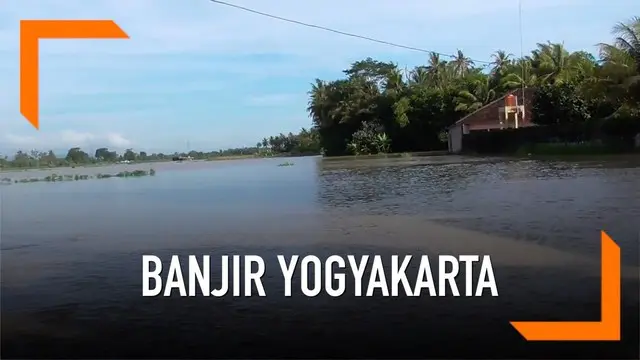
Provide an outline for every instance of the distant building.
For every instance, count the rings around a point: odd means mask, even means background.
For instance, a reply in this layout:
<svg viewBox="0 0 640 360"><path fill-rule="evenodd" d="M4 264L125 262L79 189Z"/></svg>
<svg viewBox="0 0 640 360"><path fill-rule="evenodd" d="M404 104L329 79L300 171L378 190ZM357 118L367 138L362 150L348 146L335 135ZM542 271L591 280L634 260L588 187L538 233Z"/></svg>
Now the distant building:
<svg viewBox="0 0 640 360"><path fill-rule="evenodd" d="M183 161L189 161L193 160L193 157L189 156L175 156L171 159L174 161L182 162Z"/></svg>
<svg viewBox="0 0 640 360"><path fill-rule="evenodd" d="M463 135L473 131L488 131L509 128L515 128L533 126L531 112L532 101L534 94L534 89L528 88L524 90L524 103L522 99L522 89L514 90L459 120L448 128L448 148L450 153L458 153L462 151L462 141Z"/></svg>

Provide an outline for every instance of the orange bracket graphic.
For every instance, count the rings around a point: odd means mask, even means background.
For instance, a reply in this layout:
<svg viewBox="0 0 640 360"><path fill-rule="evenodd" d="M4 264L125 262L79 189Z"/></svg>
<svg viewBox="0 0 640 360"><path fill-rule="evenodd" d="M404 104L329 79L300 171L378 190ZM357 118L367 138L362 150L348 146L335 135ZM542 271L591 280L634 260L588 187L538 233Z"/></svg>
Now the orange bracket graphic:
<svg viewBox="0 0 640 360"><path fill-rule="evenodd" d="M545 322L510 322L527 341L621 341L621 264L620 247L602 230L601 235L601 317L600 321Z"/></svg>
<svg viewBox="0 0 640 360"><path fill-rule="evenodd" d="M112 20L21 20L20 25L20 112L35 128L39 130L39 39L129 39L128 35Z"/></svg>

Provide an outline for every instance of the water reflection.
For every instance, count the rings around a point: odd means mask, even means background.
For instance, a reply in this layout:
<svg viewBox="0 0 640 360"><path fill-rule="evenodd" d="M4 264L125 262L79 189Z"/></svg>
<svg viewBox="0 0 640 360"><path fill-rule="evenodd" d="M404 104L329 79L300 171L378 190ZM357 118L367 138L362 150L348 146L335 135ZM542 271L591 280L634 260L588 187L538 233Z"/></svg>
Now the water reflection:
<svg viewBox="0 0 640 360"><path fill-rule="evenodd" d="M320 165L320 184L317 198L326 207L368 214L418 214L453 225L491 233L498 233L533 242L575 251L598 254L598 243L584 240L597 237L601 228L609 231L622 243L631 248L624 256L627 261L637 261L638 229L635 223L640 216L640 168L627 161L620 161L620 167L615 166L616 162L597 163L593 162L525 161L486 161L461 162L460 158L440 157L418 161L396 161L393 167L387 165L388 160L372 160L369 169L362 165L354 167L348 162L329 161Z"/></svg>

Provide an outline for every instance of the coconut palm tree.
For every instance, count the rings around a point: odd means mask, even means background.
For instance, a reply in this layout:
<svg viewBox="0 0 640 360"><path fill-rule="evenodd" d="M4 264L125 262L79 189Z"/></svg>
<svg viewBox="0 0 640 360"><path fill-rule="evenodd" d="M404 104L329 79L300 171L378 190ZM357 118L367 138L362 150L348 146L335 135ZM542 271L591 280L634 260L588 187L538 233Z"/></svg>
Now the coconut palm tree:
<svg viewBox="0 0 640 360"><path fill-rule="evenodd" d="M506 91L518 88L537 86L541 81L533 71L533 68L530 59L524 58L513 62L508 66L504 76L500 77L499 86Z"/></svg>
<svg viewBox="0 0 640 360"><path fill-rule="evenodd" d="M469 70L474 64L473 60L465 56L461 50L457 50L457 54L453 58L452 62L455 76L463 77L467 74Z"/></svg>
<svg viewBox="0 0 640 360"><path fill-rule="evenodd" d="M404 80L402 72L398 69L394 69L389 72L386 76L386 78L383 83L383 88L385 92L389 93L393 93L395 94L400 92L405 86Z"/></svg>
<svg viewBox="0 0 640 360"><path fill-rule="evenodd" d="M319 79L316 79L312 86L310 91L308 92L309 96L307 111L311 117L315 125L320 126L327 125L329 120L328 108L329 106L329 91L327 85L327 83Z"/></svg>
<svg viewBox="0 0 640 360"><path fill-rule="evenodd" d="M413 85L423 86L427 86L429 85L430 77L428 68L425 66L417 66L410 74L410 83Z"/></svg>
<svg viewBox="0 0 640 360"><path fill-rule="evenodd" d="M507 70L508 66L510 65L511 59L514 55L503 50L498 50L492 55L492 59L491 65L492 67L491 72L495 75L500 75L504 74Z"/></svg>
<svg viewBox="0 0 640 360"><path fill-rule="evenodd" d="M441 87L445 76L447 62L441 59L440 55L434 52L432 52L429 57L428 64L425 69L430 79L431 84L435 87Z"/></svg>
<svg viewBox="0 0 640 360"><path fill-rule="evenodd" d="M619 110L629 108L630 103L640 104L640 17L635 17L626 23L618 23L613 27L612 32L616 37L613 44L607 44L603 43L599 44L600 56L603 63L599 73L599 90L606 87L609 98L620 105Z"/></svg>
<svg viewBox="0 0 640 360"><path fill-rule="evenodd" d="M562 43L553 43L549 42L545 44L541 43L537 44L537 49L532 51L531 61L533 73L539 78L541 83L560 83L565 81L571 77L571 56Z"/></svg>
<svg viewBox="0 0 640 360"><path fill-rule="evenodd" d="M484 77L473 82L469 90L460 91L456 99L456 111L462 111L470 113L479 109L488 104L496 99L497 94L495 89L491 87L491 81L489 77Z"/></svg>
<svg viewBox="0 0 640 360"><path fill-rule="evenodd" d="M626 23L619 23L614 26L612 32L616 37L613 45L625 53L631 58L633 59L636 65L636 72L640 73L640 17L634 17Z"/></svg>

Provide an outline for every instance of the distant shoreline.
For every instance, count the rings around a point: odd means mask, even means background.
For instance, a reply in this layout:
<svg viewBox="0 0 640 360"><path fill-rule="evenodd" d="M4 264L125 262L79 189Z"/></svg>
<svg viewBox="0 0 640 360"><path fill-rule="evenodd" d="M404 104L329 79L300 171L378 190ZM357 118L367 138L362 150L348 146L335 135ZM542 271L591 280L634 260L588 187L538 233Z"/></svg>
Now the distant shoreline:
<svg viewBox="0 0 640 360"><path fill-rule="evenodd" d="M103 163L87 164L83 164L72 166L44 167L4 167L0 168L0 173L15 173L31 171L51 171L69 169L75 169L94 168L116 166L120 165L124 166L145 165L171 161L170 160L166 161L153 161L137 162L128 164L114 163Z"/></svg>
<svg viewBox="0 0 640 360"><path fill-rule="evenodd" d="M73 166L45 167L0 167L0 173L7 172L38 171L43 171L73 168L81 169L86 168L106 167L120 165L127 166L163 163L178 162L189 162L224 161L258 159L281 158L308 157L313 156L321 156L321 154L310 153L308 154L299 154L282 153L269 156L262 156L258 154L218 156L202 159L197 159L177 161L169 159L142 161L137 161L126 164L115 162L107 162L80 164ZM371 159L408 157L435 156L440 156L449 155L449 151L444 150L436 151L411 152L399 153L391 153L367 155L351 155L322 157L326 160L332 161L341 160L356 159L360 160Z"/></svg>
<svg viewBox="0 0 640 360"><path fill-rule="evenodd" d="M0 167L0 173L12 173L32 171L52 171L68 169L76 169L95 168L117 166L135 166L157 164L161 163L196 162L219 161L244 160L253 159L296 157L316 156L318 155L301 155L283 154L276 156L242 155L234 155L214 157L205 159L199 159L176 161L169 159L156 160L140 161L136 161L128 163L112 162L105 162L93 163L79 164L71 166L67 165L64 166L50 167L43 166L39 167Z"/></svg>
<svg viewBox="0 0 640 360"><path fill-rule="evenodd" d="M445 150L440 151L413 152L401 153L395 153L368 155L358 155L322 157L327 161L380 159L389 158L438 156L455 155L474 157L494 157L507 158L521 160L549 160L572 161L584 161L608 159L621 160L640 158L640 153L636 152L632 153L606 154L557 154L559 155L543 154L536 155L480 154L470 153L452 154ZM243 155L234 155L214 157L205 159L199 159L179 161L168 159L134 162L127 164L112 162L81 164L73 166L47 167L6 167L0 168L0 173L15 173L31 171L51 171L71 169L96 168L114 166L143 166L161 163L182 162L208 162L259 159L319 156L319 154L279 154L275 156Z"/></svg>

